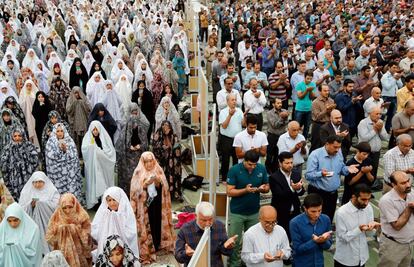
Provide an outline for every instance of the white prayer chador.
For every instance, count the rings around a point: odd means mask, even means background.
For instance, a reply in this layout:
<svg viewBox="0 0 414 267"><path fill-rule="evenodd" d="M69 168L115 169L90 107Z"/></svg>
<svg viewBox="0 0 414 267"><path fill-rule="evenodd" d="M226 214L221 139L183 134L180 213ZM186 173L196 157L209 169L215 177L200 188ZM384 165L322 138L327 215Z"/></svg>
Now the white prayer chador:
<svg viewBox="0 0 414 267"><path fill-rule="evenodd" d="M52 72L53 68L53 66L54 66L57 62L62 69L63 63L62 61L56 52L51 52L49 59L47 63L48 67Z"/></svg>
<svg viewBox="0 0 414 267"><path fill-rule="evenodd" d="M83 157L85 164L86 188L86 196L87 208L89 209L98 203L99 198L102 196L106 189L114 185L114 170L116 159L116 152L111 139L102 124L98 121L92 121L83 139L81 148ZM95 128L98 130L100 142L102 145L101 149L97 144L96 138L92 133Z"/></svg>
<svg viewBox="0 0 414 267"><path fill-rule="evenodd" d="M35 52L31 47L30 49L28 49L27 53L22 63L22 67L26 67L31 69L34 72L36 69L36 65L39 59Z"/></svg>
<svg viewBox="0 0 414 267"><path fill-rule="evenodd" d="M4 80L0 82L0 106L2 106L4 102L7 97L12 96L16 99L18 99L17 95L16 94L12 88L11 88L9 83L6 81Z"/></svg>
<svg viewBox="0 0 414 267"><path fill-rule="evenodd" d="M73 49L69 49L71 50L68 50L68 53L62 67L62 72L66 77L70 77L70 70L75 59L75 58L79 56L76 53Z"/></svg>
<svg viewBox="0 0 414 267"><path fill-rule="evenodd" d="M95 61L93 57L91 52L89 50L87 51L86 51L83 59L82 62L85 67L89 76L90 72L92 66Z"/></svg>
<svg viewBox="0 0 414 267"><path fill-rule="evenodd" d="M10 52L15 56L16 56L19 50L20 46L18 42L14 39L12 39L6 50L6 52Z"/></svg>
<svg viewBox="0 0 414 267"><path fill-rule="evenodd" d="M35 100L36 94L39 90L32 80L28 79L25 83L20 93L19 98L19 103L24 113L27 126L27 128L29 135L29 141L31 141L34 145L39 146L39 144L35 129L35 120L32 114L33 105ZM31 89L28 89L28 84L31 84Z"/></svg>
<svg viewBox="0 0 414 267"><path fill-rule="evenodd" d="M126 120L129 111L129 107L131 103L132 91L131 83L130 82L125 74L122 74L118 82L115 86L114 91L119 95L122 102L124 120Z"/></svg>
<svg viewBox="0 0 414 267"><path fill-rule="evenodd" d="M91 225L91 235L98 243L97 249L91 252L94 258L103 253L103 249L107 239L111 235L119 235L123 240L138 258L139 256L136 221L129 199L123 190L118 187L110 187L104 192L101 205L97 211ZM106 200L107 196L111 197L117 201L119 205L117 211L113 211L108 208L108 205Z"/></svg>
<svg viewBox="0 0 414 267"><path fill-rule="evenodd" d="M9 51L10 52L6 52L2 60L1 65L4 69L7 69L7 64L8 60L12 60L14 62L15 68L20 69L20 64L19 62L13 54L13 53Z"/></svg>
<svg viewBox="0 0 414 267"><path fill-rule="evenodd" d="M111 72L114 65L115 61L114 61L112 56L108 54L109 55L105 55L102 64L102 68L105 73L107 77L107 79L111 79Z"/></svg>
<svg viewBox="0 0 414 267"><path fill-rule="evenodd" d="M0 224L0 266L9 267L36 267L40 266L42 253L40 242L40 235L39 228L33 220L26 214L21 206L17 203L13 203L7 207L4 218ZM14 217L20 219L20 225L16 228L12 228L6 219L10 217Z"/></svg>
<svg viewBox="0 0 414 267"><path fill-rule="evenodd" d="M60 197L60 195L58 191L51 181L44 172L40 171L35 171L32 175L23 188L20 195L19 203L23 208L28 215L35 221L39 228L41 235L41 243L43 251L42 253L45 255L50 252L50 248L45 239L46 232L48 225L50 219L58 205ZM44 186L40 190L35 188L33 185L33 183L39 181L44 181ZM32 201L36 199L36 203L35 207L32 207Z"/></svg>
<svg viewBox="0 0 414 267"><path fill-rule="evenodd" d="M134 75L132 72L126 65L122 59L118 59L114 65L111 71L111 78L114 83L117 83L122 74L126 74L129 80L129 81L133 81L134 77Z"/></svg>
<svg viewBox="0 0 414 267"><path fill-rule="evenodd" d="M99 103L103 101L106 91L105 85L105 81L101 73L99 72L95 72L89 80L86 87L86 91L87 97L92 107ZM97 76L101 77L100 78L99 82L95 81Z"/></svg>

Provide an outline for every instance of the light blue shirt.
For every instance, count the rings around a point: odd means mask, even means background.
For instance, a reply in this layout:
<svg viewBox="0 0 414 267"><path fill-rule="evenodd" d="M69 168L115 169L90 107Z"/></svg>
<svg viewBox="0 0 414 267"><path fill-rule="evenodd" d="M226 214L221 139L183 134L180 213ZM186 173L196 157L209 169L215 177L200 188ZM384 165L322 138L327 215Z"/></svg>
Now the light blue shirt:
<svg viewBox="0 0 414 267"><path fill-rule="evenodd" d="M321 190L329 192L336 191L339 187L341 182L340 175L349 175L348 166L345 165L341 151L332 156L328 154L325 147L321 147L313 151L309 156L307 163L307 167L305 176L311 185ZM322 177L322 168L329 172L333 172L333 175L328 177Z"/></svg>
<svg viewBox="0 0 414 267"><path fill-rule="evenodd" d="M381 79L382 91L382 96L392 97L396 97L396 93L399 88L403 87L403 84L401 80L402 79L396 80L392 74L388 71L383 75Z"/></svg>
<svg viewBox="0 0 414 267"><path fill-rule="evenodd" d="M290 80L291 84L292 92L292 100L295 104L296 103L298 98L296 89L296 85L301 82L304 81L304 74L297 71L292 76Z"/></svg>
<svg viewBox="0 0 414 267"><path fill-rule="evenodd" d="M237 73L232 74L235 75L237 78L236 82L234 82L233 87L233 89L237 89L235 90L240 91L241 87L240 79L238 75L237 74ZM228 77L228 73L227 72L225 73L224 74L220 76L220 80L219 80L221 88L222 89L226 88L224 86L224 80Z"/></svg>
<svg viewBox="0 0 414 267"><path fill-rule="evenodd" d="M229 108L227 105L227 107L221 110L219 114L220 134L221 134L228 137L233 138L240 132L242 131L242 127L243 113L240 108L236 107L236 111L231 118L229 123L226 129L225 130L222 126L223 122L225 121L229 113Z"/></svg>
<svg viewBox="0 0 414 267"><path fill-rule="evenodd" d="M265 73L260 71L259 74L254 73L256 72L251 72L247 73L243 82L243 86L244 86L249 83L252 78L255 78L258 82L258 90L264 91L260 82L261 80L265 81L265 84L268 85L267 76ZM247 89L246 87L245 89Z"/></svg>

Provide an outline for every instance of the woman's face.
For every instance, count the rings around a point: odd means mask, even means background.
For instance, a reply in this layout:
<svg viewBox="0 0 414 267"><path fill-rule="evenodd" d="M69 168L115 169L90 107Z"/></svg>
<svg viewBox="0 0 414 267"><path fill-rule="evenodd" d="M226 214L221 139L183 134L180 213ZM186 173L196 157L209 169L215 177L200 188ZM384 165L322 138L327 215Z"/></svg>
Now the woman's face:
<svg viewBox="0 0 414 267"><path fill-rule="evenodd" d="M60 69L61 70L59 66L55 66L54 69L55 74L56 73L60 73Z"/></svg>
<svg viewBox="0 0 414 267"><path fill-rule="evenodd" d="M60 127L59 126L56 130L56 135L57 139L63 139L64 137L64 132L62 128Z"/></svg>
<svg viewBox="0 0 414 267"><path fill-rule="evenodd" d="M95 64L94 69L97 71L101 70L100 69L99 65L97 64Z"/></svg>
<svg viewBox="0 0 414 267"><path fill-rule="evenodd" d="M147 171L149 171L153 170L154 166L155 166L155 162L153 161L156 161L152 158L148 159L144 159L144 166Z"/></svg>
<svg viewBox="0 0 414 267"><path fill-rule="evenodd" d="M20 224L20 219L19 219L15 217L11 216L7 218L7 222L9 223L10 227L14 229L18 228L18 227Z"/></svg>
<svg viewBox="0 0 414 267"><path fill-rule="evenodd" d="M53 125L57 123L58 121L58 120L57 116L52 116L50 120L50 121Z"/></svg>
<svg viewBox="0 0 414 267"><path fill-rule="evenodd" d="M99 137L99 130L95 127L92 131L93 136L97 137L98 135Z"/></svg>
<svg viewBox="0 0 414 267"><path fill-rule="evenodd" d="M12 103L6 102L6 104L7 108L12 109L14 108L14 104Z"/></svg>
<svg viewBox="0 0 414 267"><path fill-rule="evenodd" d="M171 94L171 90L170 86L167 85L165 88L165 93L167 94Z"/></svg>
<svg viewBox="0 0 414 267"><path fill-rule="evenodd" d="M43 181L35 181L32 183L34 188L38 190L40 190L45 186L45 182Z"/></svg>
<svg viewBox="0 0 414 267"><path fill-rule="evenodd" d="M142 90L145 88L145 84L144 83L140 83L138 87L141 91Z"/></svg>
<svg viewBox="0 0 414 267"><path fill-rule="evenodd" d="M98 116L101 117L103 117L105 115L105 111L103 110L99 110L98 112Z"/></svg>
<svg viewBox="0 0 414 267"><path fill-rule="evenodd" d="M37 98L37 99L40 103L44 103L45 99L43 95L41 94L39 94Z"/></svg>
<svg viewBox="0 0 414 267"><path fill-rule="evenodd" d="M119 60L118 65L119 69L122 69L123 65L124 64L120 61Z"/></svg>
<svg viewBox="0 0 414 267"><path fill-rule="evenodd" d="M121 76L121 80L124 81L126 81L126 76Z"/></svg>
<svg viewBox="0 0 414 267"><path fill-rule="evenodd" d="M19 143L21 143L23 139L22 136L23 135L19 132L15 132L12 137L14 142Z"/></svg>
<svg viewBox="0 0 414 267"><path fill-rule="evenodd" d="M170 125L168 123L164 123L162 126L162 130L164 134L169 134L169 133L171 130Z"/></svg>
<svg viewBox="0 0 414 267"><path fill-rule="evenodd" d="M123 256L124 250L120 247L118 246L112 250L110 258L111 263L115 266L122 266L122 262L124 255Z"/></svg>
<svg viewBox="0 0 414 267"><path fill-rule="evenodd" d="M118 211L119 204L115 199L108 195L106 198L106 200L108 207L111 211Z"/></svg>
<svg viewBox="0 0 414 267"><path fill-rule="evenodd" d="M67 215L71 214L74 210L74 205L71 203L64 203L62 208L63 212Z"/></svg>
<svg viewBox="0 0 414 267"><path fill-rule="evenodd" d="M94 79L96 83L99 83L101 79L100 75L96 75Z"/></svg>
<svg viewBox="0 0 414 267"><path fill-rule="evenodd" d="M4 122L10 122L11 121L11 117L10 114L6 113L3 113L2 117Z"/></svg>
<svg viewBox="0 0 414 267"><path fill-rule="evenodd" d="M81 62L77 61L75 65L76 67L80 67L81 66Z"/></svg>
<svg viewBox="0 0 414 267"><path fill-rule="evenodd" d="M163 107L165 110L169 110L170 106L170 103L167 101L163 103Z"/></svg>
<svg viewBox="0 0 414 267"><path fill-rule="evenodd" d="M2 87L1 90L2 93L5 94L7 93L8 89L7 87Z"/></svg>
<svg viewBox="0 0 414 267"><path fill-rule="evenodd" d="M27 90L31 91L32 89L32 84L31 83L27 83L26 86Z"/></svg>

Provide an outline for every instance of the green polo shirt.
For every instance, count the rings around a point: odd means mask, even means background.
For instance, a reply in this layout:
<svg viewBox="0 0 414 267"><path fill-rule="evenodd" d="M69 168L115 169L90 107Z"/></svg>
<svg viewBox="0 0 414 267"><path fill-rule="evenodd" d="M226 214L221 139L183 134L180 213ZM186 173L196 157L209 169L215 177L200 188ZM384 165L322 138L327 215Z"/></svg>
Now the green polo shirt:
<svg viewBox="0 0 414 267"><path fill-rule="evenodd" d="M258 163L255 169L254 169L250 175L242 163L238 163L240 164L235 165L229 170L228 175L227 181L228 185L233 185L237 189L241 189L245 188L248 184L252 184L252 187L258 187L262 185L268 183L268 177L266 169L262 164ZM239 197L232 197L230 204L230 209L231 213L235 214L246 215L250 215L254 214L258 212L260 208L260 193L249 193L243 195Z"/></svg>

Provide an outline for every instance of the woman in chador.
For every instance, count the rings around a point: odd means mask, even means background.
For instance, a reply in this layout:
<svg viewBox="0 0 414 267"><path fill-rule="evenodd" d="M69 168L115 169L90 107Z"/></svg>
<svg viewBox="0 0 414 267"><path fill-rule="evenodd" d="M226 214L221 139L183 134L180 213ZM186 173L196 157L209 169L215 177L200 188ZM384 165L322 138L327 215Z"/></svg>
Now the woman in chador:
<svg viewBox="0 0 414 267"><path fill-rule="evenodd" d="M171 202L170 195L167 182L163 171L152 152L144 152L141 157L131 182L131 192L130 194L131 204L136 217L137 231L139 242L141 264L149 264L156 261L156 251L174 252L174 244L175 236L172 223Z"/></svg>

